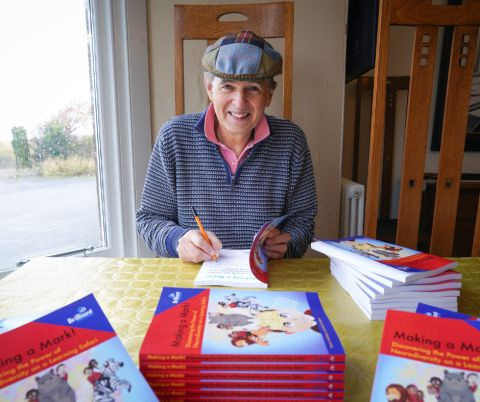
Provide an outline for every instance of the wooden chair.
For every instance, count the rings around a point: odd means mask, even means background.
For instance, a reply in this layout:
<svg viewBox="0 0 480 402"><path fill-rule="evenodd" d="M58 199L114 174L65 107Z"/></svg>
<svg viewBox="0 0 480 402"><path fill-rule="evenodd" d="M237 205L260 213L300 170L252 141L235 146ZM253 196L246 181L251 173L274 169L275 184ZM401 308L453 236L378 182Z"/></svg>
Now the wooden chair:
<svg viewBox="0 0 480 402"><path fill-rule="evenodd" d="M409 83L409 76L393 76L386 79L386 100L385 123L382 171L382 189L386 189L381 193L379 214L381 219L388 219L390 216L391 203L392 195L391 190L392 186L394 151L394 141L397 97L400 91L408 91ZM355 112L352 175L352 180L355 182L359 181L360 151L360 140L361 134L360 123L362 112L362 98L364 93L371 93L373 89L373 77L367 76L361 76L356 81Z"/></svg>
<svg viewBox="0 0 480 402"><path fill-rule="evenodd" d="M391 25L404 25L416 27L410 78L407 115L396 239L397 244L416 249L417 243L425 161L429 124L429 120L436 58L437 38L440 26L452 26L453 36L446 95L432 229L430 252L438 255L449 256L452 252L454 232L460 184L470 96L480 15L480 0L470 0L461 5L432 5L432 0L383 0L380 5L377 36L369 158L369 166L365 210L365 236L376 237L380 189L384 127L389 30ZM480 205L479 201L474 238L471 255L480 255Z"/></svg>
<svg viewBox="0 0 480 402"><path fill-rule="evenodd" d="M242 29L249 29L265 39L274 38L284 38L283 73L283 113L285 118L291 119L292 113L292 81L293 59L293 15L294 11L293 2L274 2L272 3L245 4L191 5L183 4L174 6L175 69L175 111L177 115L184 113L184 56L183 41L192 39L205 40L210 44L222 36L240 31ZM248 19L244 21L220 21L221 17L232 13L244 15Z"/></svg>

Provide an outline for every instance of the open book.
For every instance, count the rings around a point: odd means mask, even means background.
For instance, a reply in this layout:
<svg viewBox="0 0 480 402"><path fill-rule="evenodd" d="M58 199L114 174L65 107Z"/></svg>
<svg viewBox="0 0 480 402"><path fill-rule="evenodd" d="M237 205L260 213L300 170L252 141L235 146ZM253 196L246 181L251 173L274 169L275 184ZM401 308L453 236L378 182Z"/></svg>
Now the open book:
<svg viewBox="0 0 480 402"><path fill-rule="evenodd" d="M274 228L278 226L286 219L288 215L284 215L264 224L254 237L250 250L246 249L241 250L221 249L219 257L217 261L205 261L202 265L194 281L194 286L225 286L255 288L268 288L268 259L263 249L263 245L269 232Z"/></svg>

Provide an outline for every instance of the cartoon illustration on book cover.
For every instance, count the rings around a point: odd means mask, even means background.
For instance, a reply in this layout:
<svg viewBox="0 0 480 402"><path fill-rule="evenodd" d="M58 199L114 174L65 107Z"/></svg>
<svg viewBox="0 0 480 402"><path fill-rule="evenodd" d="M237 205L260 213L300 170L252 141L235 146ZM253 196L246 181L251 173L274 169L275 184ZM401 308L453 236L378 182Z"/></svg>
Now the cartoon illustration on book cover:
<svg viewBox="0 0 480 402"><path fill-rule="evenodd" d="M114 347L102 344L81 354L75 356L58 365L39 372L35 375L26 378L5 388L0 391L0 401L24 400L33 401L49 400L54 401L69 402L91 400L106 402L114 402L132 400L136 400L143 395L133 392L135 386L128 380L138 378L138 374L135 367L123 364L130 356L119 355L120 351L116 351L116 358L111 355ZM116 342L112 340L104 343Z"/></svg>
<svg viewBox="0 0 480 402"><path fill-rule="evenodd" d="M207 318L204 335L203 352L214 353L220 349L226 350L228 349L249 348L247 352L251 352L253 348L262 348L262 353L282 353L287 344L291 353L309 350L307 345L315 344L316 353L328 353L323 337L318 331L317 324L309 309L310 308L303 294L277 297L276 292L262 293L262 301L247 291L237 291L233 293L229 290L219 290L214 293L210 293Z"/></svg>
<svg viewBox="0 0 480 402"><path fill-rule="evenodd" d="M442 374L440 374L441 370L438 366L430 371L426 370L422 372L421 376L416 380L404 378L402 383L402 377L391 378L394 380L385 387L385 401L411 402L444 401L452 401L473 402L477 401L479 396L476 392L478 387L478 374L474 372L470 372L444 369ZM426 381L429 372L434 374Z"/></svg>
<svg viewBox="0 0 480 402"><path fill-rule="evenodd" d="M474 402L480 400L480 392L478 388L480 369L480 361L479 326L477 321L452 318L438 318L416 313L411 313L391 310L387 312L377 365L371 400L427 402L446 401Z"/></svg>
<svg viewBox="0 0 480 402"><path fill-rule="evenodd" d="M14 401L65 402L88 401L105 402L154 401L158 400L115 333L93 295L90 294L72 303L0 335L0 402Z"/></svg>
<svg viewBox="0 0 480 402"><path fill-rule="evenodd" d="M139 352L140 362L189 360L193 362L201 360L232 361L290 361L294 358L302 361L343 361L345 353L333 326L324 312L317 294L312 292L264 291L213 288L209 289L164 287L155 312Z"/></svg>
<svg viewBox="0 0 480 402"><path fill-rule="evenodd" d="M371 259L386 260L403 258L420 253L418 251L380 241L375 239L358 237L359 238L347 238L338 240L336 245L339 247L349 251L355 252L357 254L365 256Z"/></svg>

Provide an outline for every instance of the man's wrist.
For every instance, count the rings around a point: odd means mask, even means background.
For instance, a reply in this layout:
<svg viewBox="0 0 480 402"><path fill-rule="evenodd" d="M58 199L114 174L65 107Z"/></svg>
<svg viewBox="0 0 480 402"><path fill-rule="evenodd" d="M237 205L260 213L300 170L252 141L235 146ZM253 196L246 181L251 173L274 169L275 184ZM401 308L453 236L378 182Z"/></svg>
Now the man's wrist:
<svg viewBox="0 0 480 402"><path fill-rule="evenodd" d="M177 249L180 238L188 232L188 229L185 229L179 226L175 227L174 227L168 235L166 239L166 249L169 256L173 257L178 258L178 253Z"/></svg>

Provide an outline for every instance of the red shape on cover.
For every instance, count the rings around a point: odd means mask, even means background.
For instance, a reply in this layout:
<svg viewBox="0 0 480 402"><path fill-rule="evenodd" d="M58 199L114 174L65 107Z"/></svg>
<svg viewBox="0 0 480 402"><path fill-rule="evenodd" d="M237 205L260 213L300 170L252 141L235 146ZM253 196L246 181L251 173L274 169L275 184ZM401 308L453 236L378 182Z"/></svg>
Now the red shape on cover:
<svg viewBox="0 0 480 402"><path fill-rule="evenodd" d="M208 306L208 289L176 305L165 310L153 317L140 350L140 358L149 354L158 354L158 351L162 351L162 355L175 354L199 354L202 346L205 316L201 314L197 314L198 311L206 311Z"/></svg>
<svg viewBox="0 0 480 402"><path fill-rule="evenodd" d="M386 260L379 260L379 261L392 266L407 266L405 267L420 269L426 271L435 270L445 266L453 261L447 259L430 254L426 253L420 253L412 255L406 257Z"/></svg>
<svg viewBox="0 0 480 402"><path fill-rule="evenodd" d="M431 317L424 315L393 310L389 310L386 317L380 350L381 354L389 355L399 357L403 357L392 351L393 348L411 351L415 351L415 348L434 350L445 354L448 359L449 354L454 354L458 356L468 356L472 359L477 358L478 360L480 346L479 341L479 330L460 319ZM428 361L422 359L423 354L419 353L414 356L410 355L409 358L420 361ZM398 344L402 344L399 348Z"/></svg>

